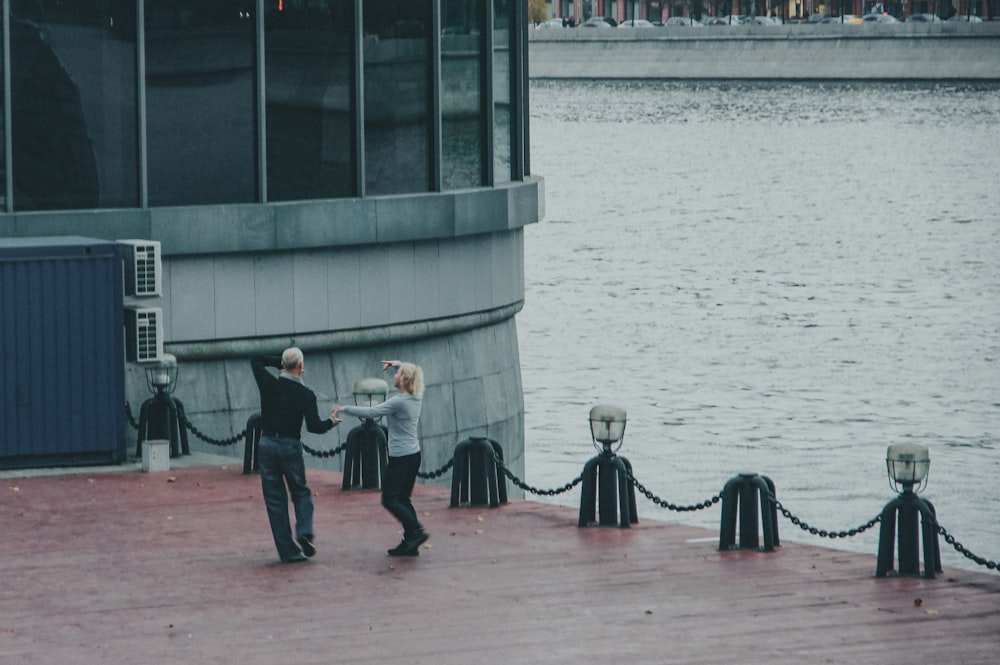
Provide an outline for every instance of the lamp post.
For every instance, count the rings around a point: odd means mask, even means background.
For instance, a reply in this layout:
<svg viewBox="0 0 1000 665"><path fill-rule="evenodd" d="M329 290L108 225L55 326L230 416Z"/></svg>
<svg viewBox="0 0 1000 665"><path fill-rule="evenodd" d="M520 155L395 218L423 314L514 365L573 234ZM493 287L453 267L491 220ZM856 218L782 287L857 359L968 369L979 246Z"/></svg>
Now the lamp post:
<svg viewBox="0 0 1000 665"><path fill-rule="evenodd" d="M586 463L582 476L581 506L578 527L589 526L595 522L595 502L598 506L598 525L615 525L617 516L615 499L617 495L620 518L618 525L622 528L629 528L631 523L637 523L634 483L631 479L632 467L628 460L616 454L622 445L626 423L626 411L620 407L609 405L598 405L591 409L589 418L593 444L600 453Z"/></svg>
<svg viewBox="0 0 1000 665"><path fill-rule="evenodd" d="M924 552L924 577L932 579L941 570L939 542L937 536L936 512L932 504L918 495L926 486L930 463L928 449L920 444L907 443L892 445L887 448L886 464L891 488L900 494L885 506L881 514L881 526L876 577L884 577L893 572L893 552L898 520L898 576L920 576L919 555L919 537L921 533Z"/></svg>
<svg viewBox="0 0 1000 665"><path fill-rule="evenodd" d="M146 366L145 371L147 387L153 396L141 404L136 451L136 457L142 456L142 443L146 440L168 440L170 444L170 457L190 454L186 430L183 424L184 408L182 403L171 396L177 385L178 367L176 359L172 354L162 354L161 359Z"/></svg>
<svg viewBox="0 0 1000 665"><path fill-rule="evenodd" d="M381 485L381 478L387 463L387 434L385 428L377 423L376 419L364 418L361 425L352 429L348 434L346 441L342 489L346 490L359 487L363 489L378 489ZM356 381L353 390L354 401L356 406L371 407L385 401L388 394L388 384L380 378L364 378Z"/></svg>

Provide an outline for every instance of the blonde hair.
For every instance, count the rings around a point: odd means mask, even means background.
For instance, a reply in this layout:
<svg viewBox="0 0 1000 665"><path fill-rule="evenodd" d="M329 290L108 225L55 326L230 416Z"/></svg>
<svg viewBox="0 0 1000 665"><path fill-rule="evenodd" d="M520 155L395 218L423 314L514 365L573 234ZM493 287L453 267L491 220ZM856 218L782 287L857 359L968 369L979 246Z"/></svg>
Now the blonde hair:
<svg viewBox="0 0 1000 665"><path fill-rule="evenodd" d="M399 366L401 388L421 399L424 391L424 383L423 372L420 366L413 363L405 362Z"/></svg>

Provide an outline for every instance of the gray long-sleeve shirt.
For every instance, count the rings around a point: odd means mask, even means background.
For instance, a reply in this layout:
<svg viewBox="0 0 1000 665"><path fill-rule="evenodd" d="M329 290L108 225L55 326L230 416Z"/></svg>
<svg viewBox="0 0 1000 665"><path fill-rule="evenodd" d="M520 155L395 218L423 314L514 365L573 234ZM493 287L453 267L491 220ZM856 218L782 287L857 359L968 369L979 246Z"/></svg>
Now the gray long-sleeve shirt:
<svg viewBox="0 0 1000 665"><path fill-rule="evenodd" d="M340 413L362 418L374 418L387 417L388 443L388 456L399 457L420 452L420 446L418 434L418 426L422 403L422 399L408 393L400 393L373 407L343 406Z"/></svg>

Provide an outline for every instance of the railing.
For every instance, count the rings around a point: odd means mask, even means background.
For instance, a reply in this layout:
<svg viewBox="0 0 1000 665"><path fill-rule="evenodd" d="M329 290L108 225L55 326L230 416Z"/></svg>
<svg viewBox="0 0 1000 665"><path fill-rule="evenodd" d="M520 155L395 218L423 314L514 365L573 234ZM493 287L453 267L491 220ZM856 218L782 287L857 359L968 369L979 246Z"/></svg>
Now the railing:
<svg viewBox="0 0 1000 665"><path fill-rule="evenodd" d="M823 529L812 525L795 515L779 501L770 484L769 491L762 493L762 512L777 511L794 525L814 536L833 539L853 537L869 530L882 521L882 514L877 515L859 526L844 530ZM248 420L247 429L231 437L220 439L209 437L196 428L180 410L179 418L186 429L206 443L221 447L231 446L242 440L246 440L244 473L249 474L256 470L256 447L259 443L260 433L255 415ZM656 506L672 511L683 512L702 510L726 501L726 488L702 501L693 504L679 505L656 495L637 479L630 468L626 474L627 482ZM568 492L584 481L583 473L559 487L548 489L533 487L522 480L505 465L502 453L496 452L490 463L517 487L528 493L543 496L554 496ZM1000 570L1000 563L976 554L963 545L937 521L935 515L930 528L967 559L990 570ZM469 467L457 454L437 470L417 472L420 479L437 479L454 468ZM346 443L330 450L317 450L303 444L303 450L310 455L319 458L330 458L344 452ZM477 482L477 478L459 479L457 475L453 480L452 506L456 507L456 489L460 482ZM133 429L138 429L138 425L127 402L125 407L127 418ZM490 506L497 505L496 493L489 491ZM487 482L490 476L479 473L478 482ZM506 503L506 489L501 502ZM776 532L772 540L777 543ZM719 542L726 542L724 535ZM765 550L768 544L765 534ZM473 494L484 494L474 490Z"/></svg>

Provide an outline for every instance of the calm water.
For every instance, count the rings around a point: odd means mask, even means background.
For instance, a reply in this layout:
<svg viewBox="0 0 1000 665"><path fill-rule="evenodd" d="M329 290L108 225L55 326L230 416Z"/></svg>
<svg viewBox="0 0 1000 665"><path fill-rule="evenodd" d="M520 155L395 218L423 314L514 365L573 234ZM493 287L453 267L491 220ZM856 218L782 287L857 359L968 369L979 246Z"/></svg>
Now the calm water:
<svg viewBox="0 0 1000 665"><path fill-rule="evenodd" d="M713 496L736 472L753 471L772 477L784 507L819 528L837 532L864 524L892 498L884 463L887 445L910 441L928 446L932 462L925 496L935 504L940 523L975 554L1000 561L1000 138L1000 86L928 84L540 82L531 85L531 170L545 177L546 219L526 230L526 304L518 319L526 414L527 481L538 488L556 488L577 477L593 451L586 417L593 404L612 403L628 409L628 422L623 449L641 483L674 504L693 504ZM878 527L860 537L832 540L810 535L779 516L781 539L872 553L877 553ZM639 496L639 516L719 529L719 505L693 513L669 512ZM943 565L987 571L969 562L942 541ZM544 501L579 506L577 489Z"/></svg>

